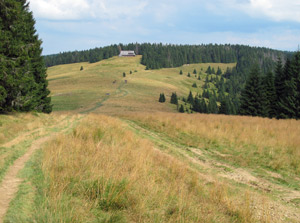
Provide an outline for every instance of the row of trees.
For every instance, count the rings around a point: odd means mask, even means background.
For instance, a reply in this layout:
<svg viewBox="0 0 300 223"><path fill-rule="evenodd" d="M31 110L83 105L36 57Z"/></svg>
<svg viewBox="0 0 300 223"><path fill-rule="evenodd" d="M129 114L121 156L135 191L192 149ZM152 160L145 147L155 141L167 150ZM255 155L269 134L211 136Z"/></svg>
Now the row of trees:
<svg viewBox="0 0 300 223"><path fill-rule="evenodd" d="M0 112L19 111L29 111L34 110L49 113L52 111L51 100L49 96L48 84L46 78L46 70L43 58L41 55L42 52L41 43L34 27L35 23L32 14L29 10L29 6L26 0L21 0L17 1L13 0L7 0L3 1L0 1Z"/></svg>
<svg viewBox="0 0 300 223"><path fill-rule="evenodd" d="M65 52L57 54L49 55L44 57L46 66L49 67L62 64L66 64L84 62L88 62L92 63L100 61L104 59L106 59L110 58L119 54L119 47L116 45L111 45L111 46L96 48L88 50L81 51Z"/></svg>
<svg viewBox="0 0 300 223"><path fill-rule="evenodd" d="M291 60L288 59L283 67L282 62L280 58L276 64L275 75L270 71L266 75L262 75L258 66L255 66L251 71L242 93L241 98L240 114L245 115L282 118L300 118L300 52L297 52Z"/></svg>

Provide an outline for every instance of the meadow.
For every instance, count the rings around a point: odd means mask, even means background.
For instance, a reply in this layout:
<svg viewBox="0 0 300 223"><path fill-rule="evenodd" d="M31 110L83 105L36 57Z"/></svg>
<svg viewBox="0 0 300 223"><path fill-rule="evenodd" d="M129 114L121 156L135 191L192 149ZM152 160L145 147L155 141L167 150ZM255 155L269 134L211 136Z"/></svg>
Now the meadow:
<svg viewBox="0 0 300 223"><path fill-rule="evenodd" d="M204 73L208 66L219 67L224 71L236 64L191 64L176 68L153 70L146 70L140 63L140 57L130 58L121 58L115 57L93 64L83 63L63 65L48 68L48 79L55 111L51 115L31 114L15 114L0 117L0 156L4 162L0 163L0 189L5 177L14 166L14 162L31 151L29 160L15 178L19 183L17 192L11 199L6 212L2 219L0 207L0 221L7 222L243 222L300 222L300 126L298 120L280 120L250 117L200 114L179 114L176 107L168 102L172 92L176 92L179 97L187 96L190 90L195 94L203 92L201 87L191 88L194 82L201 86L205 77ZM158 103L158 97L163 91L167 97L167 103ZM193 74L194 68L201 75L200 81ZM179 70L183 70L183 75L179 75ZM36 143L44 139L45 143ZM191 77L186 76L190 71Z"/></svg>

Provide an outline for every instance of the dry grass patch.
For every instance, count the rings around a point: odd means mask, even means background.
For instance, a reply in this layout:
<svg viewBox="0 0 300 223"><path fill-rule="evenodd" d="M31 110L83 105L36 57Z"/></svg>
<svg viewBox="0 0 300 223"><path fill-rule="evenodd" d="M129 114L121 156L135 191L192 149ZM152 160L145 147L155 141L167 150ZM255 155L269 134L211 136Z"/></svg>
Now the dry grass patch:
<svg viewBox="0 0 300 223"><path fill-rule="evenodd" d="M161 113L151 114L144 114L140 113L129 117L152 129L165 134L175 140L186 145L201 148L213 150L219 150L220 152L233 156L225 156L222 158L230 160L244 166L253 166L257 165L271 168L275 170L283 170L299 174L300 172L300 122L295 120L272 120L265 118L261 118L234 116L195 114L190 115L186 114Z"/></svg>
<svg viewBox="0 0 300 223"><path fill-rule="evenodd" d="M233 205L228 194L229 188L222 184L205 184L204 180L200 178L198 174L190 169L187 164L181 162L174 158L155 149L151 143L136 136L119 120L111 117L90 115L69 135L61 135L47 145L44 151L44 157L42 161L42 167L46 181L45 195L48 201L48 208L42 208L40 215L48 216L50 222L251 222L253 219L251 214L244 214L251 212L243 199Z"/></svg>

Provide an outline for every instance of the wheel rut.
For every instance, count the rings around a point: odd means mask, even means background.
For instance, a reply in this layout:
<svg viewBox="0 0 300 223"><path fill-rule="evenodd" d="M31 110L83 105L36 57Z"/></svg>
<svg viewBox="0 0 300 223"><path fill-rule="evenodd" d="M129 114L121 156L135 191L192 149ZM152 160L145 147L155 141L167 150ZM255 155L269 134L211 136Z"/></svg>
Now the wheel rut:
<svg viewBox="0 0 300 223"><path fill-rule="evenodd" d="M23 181L18 175L19 171L23 169L26 163L30 158L36 150L40 149L43 144L58 134L65 132L70 128L71 128L74 121L81 119L81 117L71 117L70 120L65 119L61 122L56 124L61 130L57 132L49 132L46 129L46 134L34 141L24 155L15 160L15 161L9 168L0 185L0 223L2 223L4 219L6 213L9 207L10 203L15 196L18 190L19 186ZM5 145L13 145L24 140L29 133L30 136L30 132L22 135L8 143ZM49 127L44 127L47 128Z"/></svg>

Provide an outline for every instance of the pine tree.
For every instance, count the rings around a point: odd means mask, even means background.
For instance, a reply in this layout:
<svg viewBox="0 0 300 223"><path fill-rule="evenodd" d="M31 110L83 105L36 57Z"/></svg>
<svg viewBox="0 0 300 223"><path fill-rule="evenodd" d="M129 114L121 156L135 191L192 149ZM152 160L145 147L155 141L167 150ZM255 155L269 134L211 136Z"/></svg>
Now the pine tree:
<svg viewBox="0 0 300 223"><path fill-rule="evenodd" d="M83 69L83 66L81 66L80 71L84 70Z"/></svg>
<svg viewBox="0 0 300 223"><path fill-rule="evenodd" d="M197 84L195 83L193 83L192 87L195 88L197 88Z"/></svg>
<svg viewBox="0 0 300 223"><path fill-rule="evenodd" d="M222 70L220 68L219 66L216 74L219 75L221 75L222 74Z"/></svg>
<svg viewBox="0 0 300 223"><path fill-rule="evenodd" d="M190 91L189 95L187 99L187 102L191 104L195 103L194 102L194 98L191 91Z"/></svg>
<svg viewBox="0 0 300 223"><path fill-rule="evenodd" d="M179 109L179 112L182 113L184 113L184 108L182 104L181 105Z"/></svg>
<svg viewBox="0 0 300 223"><path fill-rule="evenodd" d="M130 74L132 74L132 71L130 69Z"/></svg>
<svg viewBox="0 0 300 223"><path fill-rule="evenodd" d="M275 79L274 83L276 92L276 116L279 117L279 116L282 112L279 107L278 104L278 103L284 96L283 97L284 91L284 78L283 67L282 62L280 58L279 57L276 64L275 75Z"/></svg>
<svg viewBox="0 0 300 223"><path fill-rule="evenodd" d="M300 119L300 51L298 51L294 56L292 61L292 65L293 71L294 76L297 88L296 99L296 109L297 107L296 118L299 119Z"/></svg>
<svg viewBox="0 0 300 223"><path fill-rule="evenodd" d="M176 104L177 105L178 104L178 100L176 92L174 93L172 93L170 101L171 104Z"/></svg>
<svg viewBox="0 0 300 223"><path fill-rule="evenodd" d="M214 67L213 67L211 71L212 74L215 74L216 73Z"/></svg>
<svg viewBox="0 0 300 223"><path fill-rule="evenodd" d="M263 87L262 87L265 92L266 102L265 108L267 112L267 116L270 118L272 118L276 116L276 92L274 80L274 76L272 72L270 71L269 71L264 78L262 83Z"/></svg>
<svg viewBox="0 0 300 223"><path fill-rule="evenodd" d="M229 114L228 110L229 110L227 101L224 97L221 101L219 112L219 114Z"/></svg>
<svg viewBox="0 0 300 223"><path fill-rule="evenodd" d="M190 73L188 73L187 77L191 77Z"/></svg>
<svg viewBox="0 0 300 223"><path fill-rule="evenodd" d="M206 71L207 74L212 74L212 71L210 66L209 66Z"/></svg>
<svg viewBox="0 0 300 223"><path fill-rule="evenodd" d="M164 93L161 93L159 98L159 102L162 103L164 103L166 101Z"/></svg>
<svg viewBox="0 0 300 223"><path fill-rule="evenodd" d="M193 74L197 74L197 70L195 68L193 71Z"/></svg>
<svg viewBox="0 0 300 223"><path fill-rule="evenodd" d="M183 73L183 71L181 69L179 73L181 76Z"/></svg>
<svg viewBox="0 0 300 223"><path fill-rule="evenodd" d="M1 31L0 40L0 87L1 85L0 95L0 111L9 111L13 110L20 111L28 111L35 110L39 112L43 112L50 113L52 110L51 99L49 96L48 83L46 79L46 70L43 57L41 55L42 51L41 44L41 40L39 40L34 27L35 23L32 14L29 10L29 4L24 0L17 1L9 0L5 1L0 1L0 33Z"/></svg>
<svg viewBox="0 0 300 223"><path fill-rule="evenodd" d="M123 73L123 77L126 77L126 73L124 71Z"/></svg>
<svg viewBox="0 0 300 223"><path fill-rule="evenodd" d="M198 80L201 80L201 78L199 74L198 76Z"/></svg>
<svg viewBox="0 0 300 223"><path fill-rule="evenodd" d="M166 100L164 93L162 93L162 101L165 102Z"/></svg>
<svg viewBox="0 0 300 223"><path fill-rule="evenodd" d="M262 96L261 90L260 71L258 66L254 66L251 71L247 81L241 95L241 105L239 111L240 114L242 115L257 116L261 115L261 94Z"/></svg>
<svg viewBox="0 0 300 223"><path fill-rule="evenodd" d="M279 99L277 107L278 109L278 113L277 118L296 118L297 110L297 104L296 100L297 88L295 80L293 73L292 65L289 59L288 58L284 67L283 75L284 75L283 89L281 97Z"/></svg>

